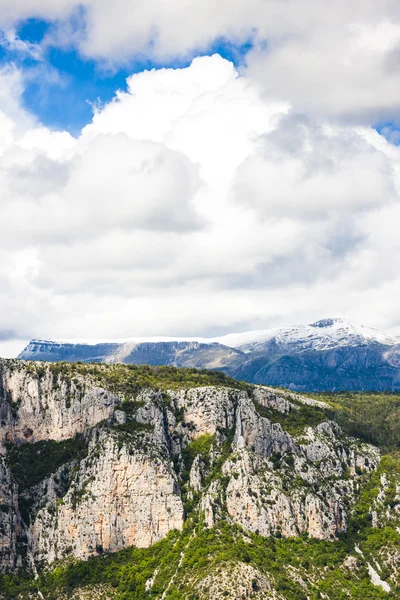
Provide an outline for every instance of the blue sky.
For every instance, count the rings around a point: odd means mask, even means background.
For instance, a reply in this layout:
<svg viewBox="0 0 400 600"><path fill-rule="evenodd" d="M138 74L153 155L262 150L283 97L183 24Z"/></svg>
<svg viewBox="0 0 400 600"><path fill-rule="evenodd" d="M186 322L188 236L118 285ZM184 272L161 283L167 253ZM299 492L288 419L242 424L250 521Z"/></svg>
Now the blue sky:
<svg viewBox="0 0 400 600"><path fill-rule="evenodd" d="M134 58L123 62L123 66L106 67L105 63L85 58L74 48L48 47L39 60L8 48L3 44L0 48L0 60L3 65L13 63L25 70L26 74L23 100L27 109L37 116L42 123L49 128L69 131L73 135L78 134L83 127L92 120L92 104L103 104L109 102L117 90L126 90L126 79L129 75L154 68L168 67L179 68L189 66L194 56L218 53L239 67L244 61L247 53L252 47L251 39L245 43L238 45L224 38L217 38L206 51L189 53L183 58L155 63L142 57ZM21 41L39 45L53 24L43 20L29 19L19 23L15 33Z"/></svg>
<svg viewBox="0 0 400 600"><path fill-rule="evenodd" d="M166 67L181 68L190 65L194 56L218 53L239 67L245 63L247 54L253 47L251 36L247 42L240 44L219 36L207 49L200 52L191 51L173 60L160 61L156 63L143 57L132 58L110 68L104 62L82 57L81 53L74 47L47 47L39 60L9 48L4 44L0 46L0 65L6 65L12 63L24 69L26 74L23 101L27 109L39 118L42 123L49 128L67 131L76 136L85 125L91 121L93 111L92 104L104 104L110 101L118 90L126 90L126 79L129 75L154 68ZM53 26L53 22L32 18L19 22L15 30L18 37L21 41L39 45ZM400 120L392 119L370 123L378 132L395 145L400 145Z"/></svg>

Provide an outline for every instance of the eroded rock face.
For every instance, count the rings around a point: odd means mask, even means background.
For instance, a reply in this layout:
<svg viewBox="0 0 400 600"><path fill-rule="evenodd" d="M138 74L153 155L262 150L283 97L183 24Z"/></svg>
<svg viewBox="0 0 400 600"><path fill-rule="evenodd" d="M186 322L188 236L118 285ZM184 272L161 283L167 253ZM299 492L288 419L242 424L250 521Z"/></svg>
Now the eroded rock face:
<svg viewBox="0 0 400 600"><path fill-rule="evenodd" d="M251 449L256 455L269 456L274 453L291 452L295 452L295 445L293 439L288 433L284 431L279 423L271 423L268 419L260 417L255 408L254 404L250 398L246 397L241 399L238 405L235 427L234 449L239 452L244 449Z"/></svg>
<svg viewBox="0 0 400 600"><path fill-rule="evenodd" d="M211 527L223 516L241 525L245 531L269 535L295 536L304 533L319 539L334 539L347 528L349 512L356 498L359 473L374 470L380 461L376 448L346 438L335 423L325 421L323 412L319 424L294 433L285 429L285 417L296 415L303 397L289 398L268 388L258 387L247 390L215 386L159 391L147 388L119 394L102 387L94 377L61 377L46 363L35 370L28 364L3 360L0 364L0 443L2 455L0 462L0 504L7 508L0 512L0 558L2 570L12 570L22 564L44 565L69 556L81 559L106 551L116 551L132 545L147 547L166 536L170 530L183 528L186 500L202 513L206 524ZM26 456L24 449L30 449L36 475L34 480L18 478L21 461L15 460L10 471L7 456ZM79 452L74 452L74 444L62 445L79 433ZM54 463L42 459L44 452L50 452Z"/></svg>
<svg viewBox="0 0 400 600"><path fill-rule="evenodd" d="M226 388L210 387L202 387L170 391L169 394L176 407L180 410L184 411L184 423L191 426L195 437L206 434L215 434L218 429L233 429L235 422L235 418L236 408L240 399L247 399L247 393Z"/></svg>
<svg viewBox="0 0 400 600"><path fill-rule="evenodd" d="M223 475L229 480L225 492L218 494L213 487L206 494L202 504L208 526L213 526L216 521L215 514L224 496L228 515L246 530L266 536L280 534L286 537L296 536L303 533L319 539L334 539L347 529L349 508L355 500L354 485L357 472L374 470L379 461L378 451L372 447L345 440L339 427L333 423L323 423L315 428L308 428L299 440L293 438L278 424L272 424L257 414L250 400L242 400L239 404L231 457L227 459L222 468Z"/></svg>
<svg viewBox="0 0 400 600"><path fill-rule="evenodd" d="M37 372L25 367L23 363L11 362L12 369L4 361L0 361L0 439L9 442L20 442L24 441L35 442L48 439L59 440L67 439L92 427L112 416L116 406L120 403L120 399L108 391L89 382L77 377L67 381L54 377L49 367L43 369L43 375L38 377Z"/></svg>
<svg viewBox="0 0 400 600"><path fill-rule="evenodd" d="M22 527L18 505L18 497L17 488L12 479L10 471L5 461L5 457L0 455L0 572L2 567L7 571L11 571L23 564L18 554L17 549L17 541L22 531Z"/></svg>
<svg viewBox="0 0 400 600"><path fill-rule="evenodd" d="M321 481L316 492L313 486L304 485L304 480L294 470L291 462L289 468L285 462L281 469L271 470L269 465L259 457L255 458L244 451L240 460L225 465L224 473L231 475L226 494L226 502L229 515L246 530L266 536L280 534L285 537L293 537L305 532L318 539L334 539L347 528L347 504L352 498L353 488L343 481L337 481L334 487L329 481L325 482Z"/></svg>
<svg viewBox="0 0 400 600"><path fill-rule="evenodd" d="M67 493L57 501L48 482L44 482L38 491L41 498L39 506L45 504L44 508L39 508L29 532L31 550L35 560L48 563L69 555L82 559L99 552L120 550L128 546L147 547L163 538L171 529L181 529L183 524L183 506L179 493L175 475L168 461L162 460L161 455L148 446L153 441L148 437L143 438L140 446L122 443L118 433L102 431L98 439L91 439L88 457L83 460L74 474Z"/></svg>

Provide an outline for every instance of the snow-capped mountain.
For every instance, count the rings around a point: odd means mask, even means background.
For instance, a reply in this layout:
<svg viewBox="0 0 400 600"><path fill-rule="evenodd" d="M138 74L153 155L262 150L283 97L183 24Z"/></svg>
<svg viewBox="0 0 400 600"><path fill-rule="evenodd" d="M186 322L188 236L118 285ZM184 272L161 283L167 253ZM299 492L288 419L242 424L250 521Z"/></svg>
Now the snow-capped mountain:
<svg viewBox="0 0 400 600"><path fill-rule="evenodd" d="M240 333L211 338L175 337L141 337L116 340L53 340L35 339L20 353L19 358L29 360L98 362L136 364L165 365L216 369L221 370L234 377L256 383L263 383L301 390L348 389L392 390L400 388L400 337L352 323L343 318L320 320L313 324Z"/></svg>
<svg viewBox="0 0 400 600"><path fill-rule="evenodd" d="M343 346L355 346L376 343L390 346L400 343L400 336L391 335L375 329L352 323L341 317L321 320L309 325L302 325L283 328L276 328L229 334L212 338L200 337L147 336L116 339L64 339L52 338L51 340L39 339L32 340L31 344L46 344L84 346L116 345L125 347L127 351L140 344L154 344L175 342L182 343L219 344L249 352L262 348L272 341L281 346L292 347L298 351L309 350L323 350Z"/></svg>
<svg viewBox="0 0 400 600"><path fill-rule="evenodd" d="M345 346L361 346L375 343L390 346L400 343L400 336L391 335L377 330L353 323L341 318L321 320L309 325L305 325L248 332L237 334L231 334L218 338L214 338L213 341L248 352L259 351L263 350L267 344L273 342L277 345L288 350L300 351L313 350L325 350Z"/></svg>

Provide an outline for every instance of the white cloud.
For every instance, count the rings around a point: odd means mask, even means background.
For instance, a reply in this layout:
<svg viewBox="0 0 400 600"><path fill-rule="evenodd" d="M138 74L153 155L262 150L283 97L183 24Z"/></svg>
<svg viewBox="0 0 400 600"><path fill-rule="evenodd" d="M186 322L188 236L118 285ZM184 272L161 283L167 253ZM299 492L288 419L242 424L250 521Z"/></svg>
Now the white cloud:
<svg viewBox="0 0 400 600"><path fill-rule="evenodd" d="M2 0L0 4L0 21L4 24L10 24L23 19L32 18L54 19L66 17L78 4L76 0L57 0L57 3L52 0L17 0Z"/></svg>
<svg viewBox="0 0 400 600"><path fill-rule="evenodd" d="M3 126L0 130L0 149L5 148L12 143L15 135L19 135L33 125L34 119L21 108L21 98L24 87L22 75L18 69L11 65L6 65L0 69L0 113Z"/></svg>
<svg viewBox="0 0 400 600"><path fill-rule="evenodd" d="M32 58L33 60L40 61L42 58L42 49L40 45L32 43L28 41L21 40L14 29L10 29L1 33L0 31L0 38L1 44L4 49L8 51L15 52L25 57Z"/></svg>
<svg viewBox="0 0 400 600"><path fill-rule="evenodd" d="M283 3L272 0L233 0L229 2L216 3L211 0L180 1L166 3L160 0L133 3L121 1L115 4L111 14L107 0L86 1L87 17L87 28L80 42L81 52L107 61L118 60L137 52L162 60L169 56L183 55L197 48L206 48L215 38L223 36L238 43L254 35L255 47L248 57L248 74L263 84L268 97L274 96L295 105L297 110L371 120L388 117L400 109L398 93L400 81L400 73L397 66L400 49L400 11L397 3L392 0L383 0L379 2L349 2L340 0L329 6L319 0L289 0Z"/></svg>
<svg viewBox="0 0 400 600"><path fill-rule="evenodd" d="M399 215L400 150L371 130L306 117L292 111L287 103L264 97L256 83L238 75L232 65L218 56L197 58L189 68L155 70L130 77L127 93L119 93L113 101L99 110L77 139L64 132L51 132L25 113L11 93L21 89L21 81L15 72L8 80L0 117L6 125L0 148L0 283L0 331L10 331L18 340L32 336L75 337L130 337L136 335L183 335L216 333L237 328L254 328L339 314L373 325L389 328L397 324L397 297L400 282L392 252L399 253L396 225Z"/></svg>
<svg viewBox="0 0 400 600"><path fill-rule="evenodd" d="M248 75L262 83L266 94L291 103L301 112L369 121L395 118L400 108L398 92L400 81L399 61L400 45L400 10L397 0L357 1L338 0L330 5L319 0L236 0L217 2L213 0L120 0L113 2L111 11L109 0L3 0L0 4L0 25L9 30L17 20L34 16L53 20L53 27L46 36L43 45L74 45L83 55L112 64L118 64L136 55L162 62L172 57L189 55L205 49L216 39L224 37L237 45L252 37L255 49L248 55Z"/></svg>
<svg viewBox="0 0 400 600"><path fill-rule="evenodd" d="M333 217L351 214L358 210L364 211L391 201L395 195L395 174L390 158L372 145L359 133L348 128L322 126L295 115L290 115L282 119L275 130L263 137L255 151L239 166L233 191L236 201L254 207L260 214L273 215L285 214L300 219L323 216L328 213Z"/></svg>
<svg viewBox="0 0 400 600"><path fill-rule="evenodd" d="M266 94L275 94L288 100L299 110L316 115L326 115L369 123L392 118L397 114L400 107L397 91L400 81L397 56L400 50L400 27L398 11L390 10L387 3L376 3L377 11L362 10L356 15L351 9L343 15L343 20L332 18L332 12L328 10L324 16L317 10L318 19L304 32L298 32L294 26L288 37L272 41L267 50L257 47L248 55L248 75L262 83ZM336 2L332 7L336 14L337 6ZM327 7L320 3L320 10ZM308 10L315 9L310 3Z"/></svg>

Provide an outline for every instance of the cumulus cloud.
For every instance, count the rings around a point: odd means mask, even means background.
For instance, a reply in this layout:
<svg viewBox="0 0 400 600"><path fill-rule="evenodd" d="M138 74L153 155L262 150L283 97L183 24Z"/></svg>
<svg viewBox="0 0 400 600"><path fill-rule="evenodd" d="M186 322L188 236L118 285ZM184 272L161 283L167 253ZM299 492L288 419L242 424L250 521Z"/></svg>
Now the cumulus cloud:
<svg viewBox="0 0 400 600"><path fill-rule="evenodd" d="M262 83L266 94L292 103L299 111L368 122L393 118L398 115L400 74L397 66L400 49L400 10L397 0L355 1L338 0L330 6L318 0L257 0L221 2L210 0L137 0L117 0L110 11L109 0L2 0L0 7L0 25L9 30L16 22L28 17L41 17L53 23L42 44L43 48L50 45L74 45L84 56L117 65L137 55L161 62L176 57L186 57L207 49L214 40L222 38L239 45L251 39L254 47L247 57L247 74Z"/></svg>
<svg viewBox="0 0 400 600"><path fill-rule="evenodd" d="M324 126L291 114L281 120L277 128L260 140L255 152L246 159L238 169L233 191L236 201L255 208L260 214L275 215L284 214L301 219L320 217L327 214L336 217L370 209L388 202L395 196L395 173L389 157L366 141L361 134L348 128Z"/></svg>
<svg viewBox="0 0 400 600"><path fill-rule="evenodd" d="M391 250L398 247L396 224L399 214L400 151L371 129L314 118L294 111L287 102L265 96L261 86L238 74L231 63L217 55L196 59L189 68L152 70L129 77L127 92L118 92L112 102L97 109L91 122L76 139L67 133L48 130L23 111L17 97L23 81L17 72L5 74L0 120L6 123L0 145L1 220L0 225L0 331L11 331L19 340L35 336L80 337L211 334L234 329L256 328L295 321L306 322L323 316L341 314L384 328L396 324L396 303L400 282ZM383 302L380 293L394 300Z"/></svg>
<svg viewBox="0 0 400 600"><path fill-rule="evenodd" d="M53 157L39 149L26 150L26 138L22 142L23 149L18 143L3 154L4 168L0 169L0 181L5 192L2 209L3 244L19 243L23 240L27 243L39 243L44 240L67 243L82 237L95 237L114 228L131 230L138 229L191 230L201 226L201 220L191 207L191 202L200 184L197 167L184 156L157 143L134 140L121 133L114 135L99 135L86 139L77 140L71 149L68 136L59 141L66 142L66 152L57 160L54 156L53 140L49 140L49 150Z"/></svg>

